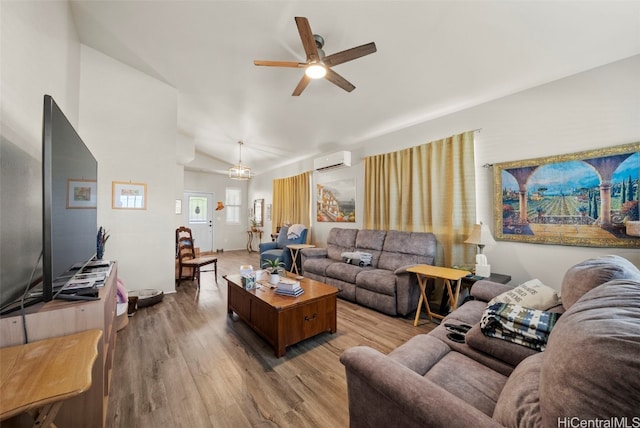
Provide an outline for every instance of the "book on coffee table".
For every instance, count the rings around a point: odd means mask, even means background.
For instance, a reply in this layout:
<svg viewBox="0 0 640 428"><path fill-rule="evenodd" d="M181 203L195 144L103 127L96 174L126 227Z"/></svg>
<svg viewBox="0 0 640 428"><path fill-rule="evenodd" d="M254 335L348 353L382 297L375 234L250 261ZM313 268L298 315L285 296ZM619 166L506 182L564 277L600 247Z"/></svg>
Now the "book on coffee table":
<svg viewBox="0 0 640 428"><path fill-rule="evenodd" d="M300 285L299 281L294 280L289 278L281 278L277 285L278 290L279 289L291 291L293 290L297 290L301 288Z"/></svg>
<svg viewBox="0 0 640 428"><path fill-rule="evenodd" d="M300 287L294 290L290 290L282 289L279 286L275 291L276 294L289 296L296 297L300 296L304 293L304 289Z"/></svg>

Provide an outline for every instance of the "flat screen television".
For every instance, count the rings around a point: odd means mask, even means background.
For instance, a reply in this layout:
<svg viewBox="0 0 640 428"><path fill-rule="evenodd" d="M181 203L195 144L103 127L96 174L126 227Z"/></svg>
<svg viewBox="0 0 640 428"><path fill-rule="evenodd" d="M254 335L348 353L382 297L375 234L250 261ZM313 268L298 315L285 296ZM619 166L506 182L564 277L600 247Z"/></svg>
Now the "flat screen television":
<svg viewBox="0 0 640 428"><path fill-rule="evenodd" d="M44 95L42 146L43 219L43 269L42 296L44 301L51 301L54 295L54 287L59 286L61 281L55 281L73 266L85 264L95 256L97 239L97 162L95 158L51 96Z"/></svg>

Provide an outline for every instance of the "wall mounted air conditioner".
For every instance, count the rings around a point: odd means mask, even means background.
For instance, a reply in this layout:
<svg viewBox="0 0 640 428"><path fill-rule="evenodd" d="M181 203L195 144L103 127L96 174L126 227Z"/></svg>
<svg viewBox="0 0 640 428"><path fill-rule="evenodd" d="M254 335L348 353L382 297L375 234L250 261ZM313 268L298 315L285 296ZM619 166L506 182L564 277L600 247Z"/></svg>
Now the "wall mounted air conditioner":
<svg viewBox="0 0 640 428"><path fill-rule="evenodd" d="M330 154L314 159L314 170L322 172L329 170L338 168L351 166L351 152L347 151L340 151L335 153Z"/></svg>

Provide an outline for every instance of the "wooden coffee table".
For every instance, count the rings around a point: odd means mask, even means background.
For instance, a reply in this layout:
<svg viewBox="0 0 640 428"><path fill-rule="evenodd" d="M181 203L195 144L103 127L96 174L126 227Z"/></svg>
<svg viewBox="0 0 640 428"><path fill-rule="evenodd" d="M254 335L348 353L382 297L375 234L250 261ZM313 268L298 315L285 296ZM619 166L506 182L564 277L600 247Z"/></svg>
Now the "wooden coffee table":
<svg viewBox="0 0 640 428"><path fill-rule="evenodd" d="M228 314L234 312L273 347L276 357L283 357L286 352L286 347L294 344L323 332L335 333L337 329L337 321L336 298L338 292L337 288L306 278L300 280L301 287L306 291L300 297L294 297L279 295L265 282L258 283L258 288L246 291L241 285L241 278L239 274L226 276L228 287Z"/></svg>

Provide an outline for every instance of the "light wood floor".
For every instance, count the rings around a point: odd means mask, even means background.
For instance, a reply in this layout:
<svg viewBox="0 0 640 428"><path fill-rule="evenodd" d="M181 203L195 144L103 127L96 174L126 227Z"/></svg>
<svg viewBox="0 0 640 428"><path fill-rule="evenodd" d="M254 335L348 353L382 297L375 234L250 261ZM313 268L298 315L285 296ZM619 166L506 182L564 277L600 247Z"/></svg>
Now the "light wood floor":
<svg viewBox="0 0 640 428"><path fill-rule="evenodd" d="M214 273L202 273L202 286L199 294L194 284L184 282L174 294L166 294L162 303L141 309L130 319L129 325L118 333L107 418L107 427L190 427L348 427L348 409L345 373L339 357L345 349L358 345L367 345L386 353L403 343L414 335L431 331L435 325L424 318L418 327L413 327L412 317L403 318L391 317L338 299L338 330L336 334L325 333L288 348L285 356L277 359L269 346L235 315L229 316L226 309L226 283L222 275L237 272L241 264L258 265L258 254L244 251L231 251L218 254L218 284L214 280Z"/></svg>

